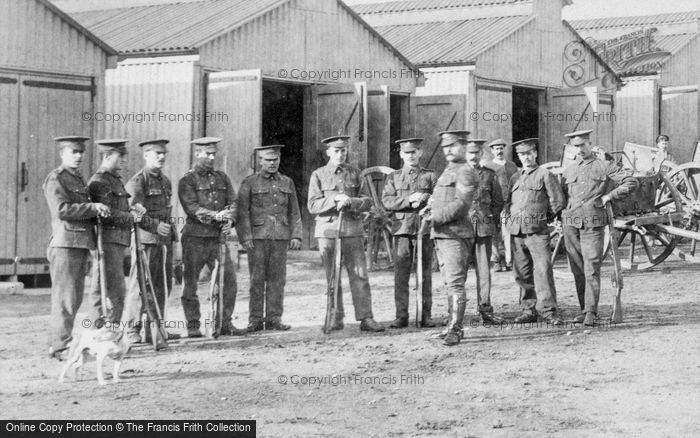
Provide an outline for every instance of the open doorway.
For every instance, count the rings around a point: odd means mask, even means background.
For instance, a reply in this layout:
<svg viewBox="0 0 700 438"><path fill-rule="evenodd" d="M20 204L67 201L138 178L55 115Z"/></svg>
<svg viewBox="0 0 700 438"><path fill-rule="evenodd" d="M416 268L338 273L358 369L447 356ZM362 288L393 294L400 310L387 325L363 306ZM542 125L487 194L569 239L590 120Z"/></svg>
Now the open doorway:
<svg viewBox="0 0 700 438"><path fill-rule="evenodd" d="M285 145L281 152L280 172L293 180L296 188L298 198L301 206L305 201L302 197L302 190L305 184L303 172L303 114L304 86L279 82L263 80L262 117L262 145L279 144Z"/></svg>
<svg viewBox="0 0 700 438"><path fill-rule="evenodd" d="M539 105L541 90L512 86L512 135L513 141L516 141L528 138L539 138ZM516 154L513 152L513 160L518 166L522 166ZM538 154L540 159L544 157L541 146Z"/></svg>
<svg viewBox="0 0 700 438"><path fill-rule="evenodd" d="M408 116L408 96L404 95L390 94L390 123L389 130L390 134L389 157L389 166L394 169L399 169L402 165L399 152L399 147L394 142L404 137L405 128L403 131L404 125L409 123ZM411 137L413 134L406 134L406 137Z"/></svg>

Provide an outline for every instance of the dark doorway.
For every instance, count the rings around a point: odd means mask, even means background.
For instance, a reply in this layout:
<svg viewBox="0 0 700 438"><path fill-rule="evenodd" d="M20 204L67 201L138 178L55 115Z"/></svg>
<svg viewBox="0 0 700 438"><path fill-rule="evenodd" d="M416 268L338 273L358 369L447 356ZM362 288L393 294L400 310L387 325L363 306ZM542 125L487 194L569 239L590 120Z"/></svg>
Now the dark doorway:
<svg viewBox="0 0 700 438"><path fill-rule="evenodd" d="M394 169L399 169L402 165L399 153L399 147L394 142L402 138L402 126L409 123L408 116L408 96L391 94L390 97L390 157L389 165ZM413 136L409 134L408 137Z"/></svg>
<svg viewBox="0 0 700 438"><path fill-rule="evenodd" d="M541 91L536 89L524 88L512 86L512 137L513 141L517 141L528 138L539 138L539 103ZM513 160L518 166L522 166L516 154L514 153ZM543 151L539 150L537 156L542 157Z"/></svg>
<svg viewBox="0 0 700 438"><path fill-rule="evenodd" d="M298 198L301 206L306 201L302 199L302 189L305 183L303 176L303 101L304 86L268 81L263 81L262 118L262 145L275 144L282 144L286 146L281 151L280 172L293 179L296 189Z"/></svg>

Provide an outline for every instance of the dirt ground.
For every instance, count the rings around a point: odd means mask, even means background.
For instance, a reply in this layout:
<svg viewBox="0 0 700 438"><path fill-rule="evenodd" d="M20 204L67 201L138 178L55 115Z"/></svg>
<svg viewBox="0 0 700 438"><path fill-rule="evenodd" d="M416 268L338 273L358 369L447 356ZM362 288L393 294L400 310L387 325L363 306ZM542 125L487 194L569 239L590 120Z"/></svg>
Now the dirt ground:
<svg viewBox="0 0 700 438"><path fill-rule="evenodd" d="M46 357L48 316L50 307L49 289L29 290L23 295L0 296L0 370L0 413L7 419L256 419L259 436L598 436L625 437L700 436L700 341L699 267L673 258L651 271L626 273L623 297L625 321L617 326L551 328L543 325L484 327L477 324L473 272L468 281L468 311L466 337L460 345L449 349L432 337L433 329L392 330L379 334L364 334L350 317L344 331L327 336L320 331L325 309L325 284L316 253L294 253L289 262L284 321L294 326L290 332L263 332L245 337L173 341L168 349L157 353L144 344L134 347L122 366L122 382L101 387L96 383L94 361L85 365L75 381L57 384L61 364ZM373 306L376 319L387 324L394 316L392 272L371 272ZM519 313L518 292L510 273L493 273L493 300L498 313L511 319ZM578 308L572 277L563 258L555 269L559 303L565 317L572 319ZM248 292L247 268L244 256L239 274L239 294L234 321L239 328L247 324ZM609 261L602 273L601 316L608 317L612 300ZM179 286L173 290L168 310L170 320L183 319ZM436 272L434 316L445 315L446 301ZM349 294L345 292L346 314L353 315ZM88 315L83 304L76 326ZM206 288L201 284L200 296L206 296Z"/></svg>

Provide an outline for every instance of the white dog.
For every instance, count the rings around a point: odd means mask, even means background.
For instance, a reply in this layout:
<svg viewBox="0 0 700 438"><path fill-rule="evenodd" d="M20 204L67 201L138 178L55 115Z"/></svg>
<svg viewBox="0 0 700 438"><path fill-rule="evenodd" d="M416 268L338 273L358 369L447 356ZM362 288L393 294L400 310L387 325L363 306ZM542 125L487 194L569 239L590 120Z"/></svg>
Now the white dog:
<svg viewBox="0 0 700 438"><path fill-rule="evenodd" d="M96 358L97 379L100 385L106 385L103 372L103 366L104 360L107 356L114 361L113 368L113 380L118 383L121 364L124 357L128 352L130 347L124 332L113 332L108 329L104 329L97 330L86 330L79 334L71 343L66 363L63 368L58 381L63 382L68 369L72 367L73 371L73 378L75 378L77 370L90 355Z"/></svg>

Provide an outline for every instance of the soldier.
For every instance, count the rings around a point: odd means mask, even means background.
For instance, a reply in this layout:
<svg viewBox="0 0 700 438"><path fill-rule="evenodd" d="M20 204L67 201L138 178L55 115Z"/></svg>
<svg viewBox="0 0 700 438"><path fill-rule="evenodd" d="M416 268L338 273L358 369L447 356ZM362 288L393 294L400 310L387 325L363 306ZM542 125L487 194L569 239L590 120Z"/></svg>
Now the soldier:
<svg viewBox="0 0 700 438"><path fill-rule="evenodd" d="M171 219L171 209L172 189L170 179L163 173L169 140L165 139L155 139L139 142L145 163L144 167L127 182L126 189L131 197L131 206L142 205L147 211L138 228L139 238L147 259L159 308L163 311L167 298L166 291L172 291L172 256L173 242L177 242L177 235ZM131 343L141 343L140 331L142 327L141 316L145 309L141 300L139 280L137 274L137 262L135 241L131 244L131 267L129 275L129 286L125 306L124 319L128 338ZM168 332L168 339L178 339L181 335ZM163 265L163 257L165 257L165 273ZM146 330L147 337L152 331Z"/></svg>
<svg viewBox="0 0 700 438"><path fill-rule="evenodd" d="M487 140L469 139L466 148L466 161L474 173L478 176L479 184L473 203L469 210L469 217L475 229L473 250L471 256L475 266L477 281L476 286L478 306L478 311L484 323L499 324L503 322L502 318L494 315L494 311L490 301L491 281L490 263L492 244L492 237L497 224L500 223L500 214L504 204L503 194L499 179L495 171L480 164L482 156L482 147Z"/></svg>
<svg viewBox="0 0 700 438"><path fill-rule="evenodd" d="M239 187L237 232L242 245L247 251L250 281L249 322L247 332L255 332L263 329L272 330L289 330L291 327L281 321L283 310L283 297L286 278L287 249L297 250L301 249L302 228L300 212L294 183L292 179L278 172L280 163L280 150L285 145L269 145L255 148L260 164L260 171L245 178Z"/></svg>
<svg viewBox="0 0 700 438"><path fill-rule="evenodd" d="M604 228L610 223L605 205L612 200L621 200L638 188L637 180L609 163L597 160L591 150L590 129L566 134L570 145L578 148L577 161L568 166L563 172L562 185L568 198L567 206L562 215L562 224L565 245L569 262L574 278L579 302L582 313L575 318L575 322L582 322L587 326L595 326L600 292L600 268L603 256L604 238Z"/></svg>
<svg viewBox="0 0 700 438"><path fill-rule="evenodd" d="M673 156L671 155L669 150L670 144L669 135L661 134L656 137L656 148L652 156L653 173L657 173L662 170L666 171L670 167L675 166L676 162Z"/></svg>
<svg viewBox="0 0 700 438"><path fill-rule="evenodd" d="M512 270L512 253L508 228L504 225L506 221L506 212L505 209L501 211L500 220L495 224L493 238L493 253L492 260L496 272L506 272ZM489 143L489 147L493 156L493 160L484 165L488 167L496 172L502 191L502 199L507 199L510 192L510 178L519 170L514 162L510 161L505 158L505 150L506 144L504 140L499 138Z"/></svg>
<svg viewBox="0 0 700 438"><path fill-rule="evenodd" d="M403 328L408 326L409 312L409 283L417 234L421 225L421 221L418 212L426 205L437 179L434 171L420 167L419 162L422 155L422 138L409 138L395 141L400 147L400 155L403 161L403 167L389 175L386 180L382 195L382 202L387 209L393 212L392 230L394 235L395 259L394 292L396 311L396 319L390 324L390 328ZM421 327L435 327L435 323L431 320L432 294L432 263L433 245L428 232L423 235L422 254L422 271L423 275Z"/></svg>
<svg viewBox="0 0 700 438"><path fill-rule="evenodd" d="M338 232L338 212L344 211L342 229L340 230L342 245L342 261L348 273L356 320L361 321L360 331L382 332L385 328L373 320L370 286L367 273L367 265L364 250L363 227L359 213L371 210L371 201L367 189L361 182L360 170L346 163L349 146L348 142L349 136L335 136L321 140L327 147L326 154L330 157L327 165L317 169L312 173L310 180L307 206L310 213L316 215L315 232L314 236L318 239L319 251L329 284L333 268L333 258L335 247L335 238ZM344 326L343 320L344 316L342 296L342 290L338 290L337 317L332 323L331 330L342 330Z"/></svg>
<svg viewBox="0 0 700 438"><path fill-rule="evenodd" d="M563 207L564 197L559 183L554 175L537 164L536 137L512 143L523 165L522 169L511 177L510 186L508 226L511 238L515 279L520 287L520 302L524 312L515 319L515 323L528 323L537 322L538 318L536 307L538 297L542 302L543 318L548 324L559 325L563 323L557 312L556 290L553 276L548 219L557 215Z"/></svg>
<svg viewBox="0 0 700 438"><path fill-rule="evenodd" d="M91 291L92 306L89 313L91 321L96 321L101 318L112 323L112 327L116 328L121 319L126 292L126 286L123 269L125 250L130 244L131 230L135 217L130 213L129 194L126 190L119 173L123 168L126 162L127 154L126 144L128 140L113 139L96 141L102 157L101 165L89 181L88 185L90 199L95 202L100 202L110 207L111 214L109 218L104 218L98 226L102 228L102 255L105 268L105 278L100 278L100 268L96 260ZM106 297L111 305L108 315L102 315L101 284L106 288ZM134 209L140 218L146 211L141 204L134 202ZM101 326L103 322L96 322L96 326Z"/></svg>
<svg viewBox="0 0 700 438"><path fill-rule="evenodd" d="M201 337L200 324L200 308L197 293L197 283L200 272L205 264L212 266L219 257L220 234L228 235L236 220L236 195L229 178L225 173L214 169L214 164L220 139L212 136L191 140L195 148L196 165L183 176L178 185L178 196L187 216L186 224L182 232L182 241L184 274L184 283L183 294L181 299L185 315L189 337ZM222 325L221 335L243 336L247 331L232 326L231 317L234 309L237 290L235 268L231 256L230 250L227 245L224 260L219 262L224 270Z"/></svg>
<svg viewBox="0 0 700 438"><path fill-rule="evenodd" d="M420 213L426 220L432 220L432 229L431 236L435 241L440 269L447 292L450 317L444 336L444 344L450 346L458 344L463 336L462 326L466 307L466 294L465 285L469 263L473 250L475 235L469 215L469 211L479 186L478 176L465 161L468 131L454 130L439 133L444 154L448 165L437 181L432 197L428 204Z"/></svg>
<svg viewBox="0 0 700 438"><path fill-rule="evenodd" d="M95 250L95 217L107 218L110 214L110 208L104 204L89 202L87 185L79 171L85 152L85 142L90 138L79 136L66 136L53 138L57 142L62 165L49 173L43 185L44 194L51 214L52 234L47 251L52 285L49 357L64 361L69 343L72 339L72 332L75 316L83 300L84 284L91 250Z"/></svg>

